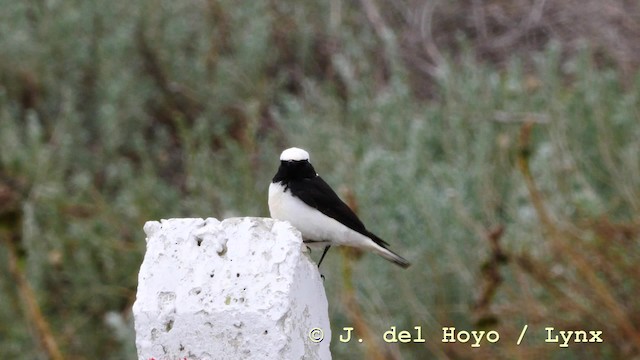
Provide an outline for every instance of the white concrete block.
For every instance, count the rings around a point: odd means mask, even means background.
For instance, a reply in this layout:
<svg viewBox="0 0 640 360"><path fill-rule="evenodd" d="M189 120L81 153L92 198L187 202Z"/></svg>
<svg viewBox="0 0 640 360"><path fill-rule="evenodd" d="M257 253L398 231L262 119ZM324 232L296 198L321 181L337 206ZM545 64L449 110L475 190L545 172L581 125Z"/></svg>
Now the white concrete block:
<svg viewBox="0 0 640 360"><path fill-rule="evenodd" d="M136 343L139 359L293 359L331 359L329 348L331 336L328 317L328 305L321 278L315 264L309 260L298 231L288 223L266 218L233 218L222 221L210 219L175 219L147 222L144 227L147 238L147 250L140 270L137 298L133 307L136 335ZM324 330L324 341L313 342L308 335L314 327Z"/></svg>

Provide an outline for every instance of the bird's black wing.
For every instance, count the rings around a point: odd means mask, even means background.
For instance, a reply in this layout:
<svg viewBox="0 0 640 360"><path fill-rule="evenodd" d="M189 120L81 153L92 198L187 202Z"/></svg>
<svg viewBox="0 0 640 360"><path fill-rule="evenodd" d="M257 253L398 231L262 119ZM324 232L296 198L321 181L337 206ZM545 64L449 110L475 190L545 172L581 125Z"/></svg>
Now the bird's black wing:
<svg viewBox="0 0 640 360"><path fill-rule="evenodd" d="M386 248L388 243L368 231L364 225L354 212L344 203L327 183L319 176L292 181L288 185L293 195L298 197L306 204L320 211L325 215L334 219L351 229L370 238L380 245Z"/></svg>

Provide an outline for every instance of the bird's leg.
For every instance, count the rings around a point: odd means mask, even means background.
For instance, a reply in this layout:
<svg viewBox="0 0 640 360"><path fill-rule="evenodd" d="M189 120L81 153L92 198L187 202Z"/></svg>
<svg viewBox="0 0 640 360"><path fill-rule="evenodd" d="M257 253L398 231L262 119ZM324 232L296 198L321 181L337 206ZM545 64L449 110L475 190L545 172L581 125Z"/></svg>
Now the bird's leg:
<svg viewBox="0 0 640 360"><path fill-rule="evenodd" d="M318 268L320 268L320 266L323 260L331 245L327 245L324 250L322 255L318 263Z"/></svg>

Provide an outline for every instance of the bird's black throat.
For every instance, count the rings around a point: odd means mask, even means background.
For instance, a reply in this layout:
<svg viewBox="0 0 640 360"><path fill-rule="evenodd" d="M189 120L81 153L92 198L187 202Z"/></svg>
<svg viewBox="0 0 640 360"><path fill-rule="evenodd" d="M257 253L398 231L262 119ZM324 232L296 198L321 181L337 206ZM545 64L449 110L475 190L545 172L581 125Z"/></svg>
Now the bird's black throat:
<svg viewBox="0 0 640 360"><path fill-rule="evenodd" d="M306 160L302 160L300 161L282 161L275 175L272 180L273 183L282 183L285 187L285 192L291 182L314 178L318 175L312 165Z"/></svg>

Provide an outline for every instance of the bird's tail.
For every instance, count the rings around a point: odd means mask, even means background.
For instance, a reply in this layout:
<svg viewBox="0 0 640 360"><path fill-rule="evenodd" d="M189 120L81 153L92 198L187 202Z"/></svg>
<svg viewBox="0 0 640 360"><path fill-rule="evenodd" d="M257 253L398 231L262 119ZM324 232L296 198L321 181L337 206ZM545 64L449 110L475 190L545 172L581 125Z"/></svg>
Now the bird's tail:
<svg viewBox="0 0 640 360"><path fill-rule="evenodd" d="M403 268L408 268L411 264L411 263L399 255L388 248L388 243L371 233L369 234L370 238L374 241L376 246L371 249L387 260Z"/></svg>
<svg viewBox="0 0 640 360"><path fill-rule="evenodd" d="M380 247L382 249L377 249L377 253L381 256L387 260L392 262L397 265L403 268L407 268L412 264L399 255L389 249Z"/></svg>

